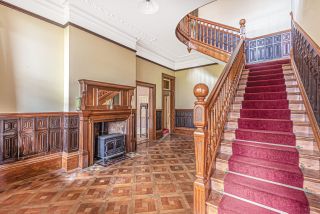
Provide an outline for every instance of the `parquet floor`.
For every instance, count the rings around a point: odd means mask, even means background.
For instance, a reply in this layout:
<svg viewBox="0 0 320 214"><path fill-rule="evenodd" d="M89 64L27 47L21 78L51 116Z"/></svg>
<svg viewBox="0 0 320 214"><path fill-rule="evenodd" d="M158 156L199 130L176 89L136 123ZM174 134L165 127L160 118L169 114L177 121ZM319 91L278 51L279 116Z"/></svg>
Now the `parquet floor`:
<svg viewBox="0 0 320 214"><path fill-rule="evenodd" d="M62 214L73 213L94 214L98 213L111 214L124 214L139 213L143 214L160 213L166 213L185 214L192 213L193 199L193 182L195 178L195 173L194 146L192 138L183 136L171 135L163 141L154 143L139 145L137 157L123 161L115 165L109 167L93 166L83 170L79 170L71 173L55 172L14 183L6 187L0 194L0 214L27 214L50 213Z"/></svg>

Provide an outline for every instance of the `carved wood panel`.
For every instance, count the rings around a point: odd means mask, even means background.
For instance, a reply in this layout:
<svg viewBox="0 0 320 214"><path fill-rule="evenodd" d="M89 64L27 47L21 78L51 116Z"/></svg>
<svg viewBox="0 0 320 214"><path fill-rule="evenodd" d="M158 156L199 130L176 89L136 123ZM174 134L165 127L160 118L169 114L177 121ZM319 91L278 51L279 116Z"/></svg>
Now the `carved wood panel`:
<svg viewBox="0 0 320 214"><path fill-rule="evenodd" d="M47 153L48 151L48 130L43 130L41 131L37 131L36 134L36 138L35 149L36 153Z"/></svg>
<svg viewBox="0 0 320 214"><path fill-rule="evenodd" d="M48 145L50 153L51 152L61 152L62 150L62 133L61 129L50 129L49 134L49 145Z"/></svg>
<svg viewBox="0 0 320 214"><path fill-rule="evenodd" d="M35 154L35 147L34 134L32 133L28 133L22 132L20 135L19 156L20 157L29 156Z"/></svg>
<svg viewBox="0 0 320 214"><path fill-rule="evenodd" d="M79 134L79 130L77 129L65 129L65 133L64 134L65 138L64 142L68 144L65 147L65 152L70 152L77 151L79 147L79 142L78 138Z"/></svg>
<svg viewBox="0 0 320 214"><path fill-rule="evenodd" d="M76 151L79 146L78 138L79 130L78 132L79 122L78 115L72 115L64 117L64 113L36 113L34 114L10 114L6 115L2 114L0 120L0 164L11 162L35 156L44 155L51 153L62 152L63 150L63 137L64 129L68 136L66 139L66 148L71 148L66 151Z"/></svg>
<svg viewBox="0 0 320 214"><path fill-rule="evenodd" d="M177 127L194 128L193 115L193 109L176 109L175 120L175 126Z"/></svg>
<svg viewBox="0 0 320 214"><path fill-rule="evenodd" d="M1 150L2 156L3 161L12 160L16 160L18 157L18 137L15 133L14 135L8 135L3 137L3 141L2 146L3 144L3 149ZM0 161L1 163L1 158Z"/></svg>

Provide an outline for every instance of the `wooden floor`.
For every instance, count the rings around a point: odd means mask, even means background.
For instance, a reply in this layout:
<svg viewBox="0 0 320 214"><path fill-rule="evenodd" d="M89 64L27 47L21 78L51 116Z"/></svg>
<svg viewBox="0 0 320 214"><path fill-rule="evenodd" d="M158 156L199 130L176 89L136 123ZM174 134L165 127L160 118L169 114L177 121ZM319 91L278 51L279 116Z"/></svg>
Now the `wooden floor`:
<svg viewBox="0 0 320 214"><path fill-rule="evenodd" d="M149 145L148 143L139 145L137 157L125 160L115 165L108 167L94 166L71 173L56 172L40 176L14 183L4 188L0 193L0 214L4 214L19 213L17 214L56 213L64 214L71 213L90 213L94 214L98 213L115 214L138 213L166 213L185 214L192 213L193 189L193 182L195 178L194 145L191 138L177 135L170 135L165 140Z"/></svg>

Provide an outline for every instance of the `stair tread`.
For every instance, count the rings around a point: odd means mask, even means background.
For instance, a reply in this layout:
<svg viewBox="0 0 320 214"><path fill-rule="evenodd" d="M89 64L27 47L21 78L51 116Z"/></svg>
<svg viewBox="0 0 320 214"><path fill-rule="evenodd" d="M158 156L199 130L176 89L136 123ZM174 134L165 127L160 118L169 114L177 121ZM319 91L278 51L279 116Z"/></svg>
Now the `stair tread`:
<svg viewBox="0 0 320 214"><path fill-rule="evenodd" d="M295 135L291 132L275 131L264 130L248 129L242 129L238 128L238 130L244 131L255 132L263 133L274 134L289 135Z"/></svg>
<svg viewBox="0 0 320 214"><path fill-rule="evenodd" d="M228 122L238 122L238 119L252 120L253 122L253 120L268 121L292 121L290 118L290 120L282 119L277 119L261 118L245 118L229 117ZM299 121L294 121L293 120L293 125L298 126L306 126L311 127L311 124L309 122ZM256 110L254 109L245 109L248 110ZM278 110L280 109L276 109L274 110Z"/></svg>
<svg viewBox="0 0 320 214"><path fill-rule="evenodd" d="M309 205L312 210L320 211L320 195L315 194L311 193L306 193L307 198L309 202ZM222 198L223 194L220 193L214 190L211 190L210 196L207 202L207 204L208 204L212 206L218 207L218 205ZM320 182L320 178L315 176L312 177L312 174L318 173L319 173L319 171L313 170L307 170L313 172L306 172L306 170L304 169L302 169L303 174L307 180L311 180L312 179L316 181L314 182ZM224 183L224 178L228 174L220 170L216 170L214 171L219 171L218 173L219 176L214 176L218 174L214 173L210 180L215 180L213 181ZM316 175L319 176L318 174Z"/></svg>
<svg viewBox="0 0 320 214"><path fill-rule="evenodd" d="M282 151L294 152L298 152L298 150L296 148L284 146L278 146L270 144L264 143L257 143L245 141L242 141L236 140L232 142L235 144L237 144L246 145L251 147L262 148L275 150Z"/></svg>
<svg viewBox="0 0 320 214"><path fill-rule="evenodd" d="M291 114L307 114L305 110L290 110L291 112ZM231 113L232 112L240 113L240 109L231 109ZM256 109L259 110L271 110L269 109ZM286 109L276 109L279 110L288 110ZM245 109L248 110L256 110L254 109ZM289 102L290 104L290 101Z"/></svg>
<svg viewBox="0 0 320 214"><path fill-rule="evenodd" d="M312 134L309 134L309 135L305 133L298 132L294 132L294 136L295 135L297 140L307 140L311 141L310 140L314 141L315 140ZM235 132L238 128L225 127L224 132ZM243 130L248 130L246 129L240 129Z"/></svg>
<svg viewBox="0 0 320 214"><path fill-rule="evenodd" d="M276 100L248 100L238 101L234 101L234 104L241 104L243 102L275 102L284 101L288 101L289 104L303 104L305 103L301 100L289 100L283 99L280 99Z"/></svg>
<svg viewBox="0 0 320 214"><path fill-rule="evenodd" d="M259 159L241 156L239 155L232 155L230 159L229 157L229 161L239 162L247 164L252 165L258 166L264 168L275 169L292 173L299 174L301 173L300 169L297 165L293 165L275 162Z"/></svg>
<svg viewBox="0 0 320 214"><path fill-rule="evenodd" d="M221 200L220 205L221 206L220 209L226 210L230 212L235 213L242 214L245 209L245 214L257 214L255 213L264 214L272 214L277 213L272 211L258 206L241 200L225 195L224 195Z"/></svg>
<svg viewBox="0 0 320 214"><path fill-rule="evenodd" d="M276 195L281 197L286 198L308 205L305 194L303 191L278 185L269 183L251 178L249 178L234 174L227 174L224 179L224 183L228 182L233 183L237 185L246 186L247 188L254 189L258 191L267 193L272 195Z"/></svg>

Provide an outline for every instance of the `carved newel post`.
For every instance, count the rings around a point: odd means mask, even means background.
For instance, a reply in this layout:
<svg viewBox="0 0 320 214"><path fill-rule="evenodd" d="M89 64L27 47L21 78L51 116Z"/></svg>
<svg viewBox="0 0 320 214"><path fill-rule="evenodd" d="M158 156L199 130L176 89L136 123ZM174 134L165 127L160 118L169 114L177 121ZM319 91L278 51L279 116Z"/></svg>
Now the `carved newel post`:
<svg viewBox="0 0 320 214"><path fill-rule="evenodd" d="M245 29L246 20L245 19L241 19L239 23L240 25L240 37L241 39L245 39L246 37L246 27Z"/></svg>
<svg viewBox="0 0 320 214"><path fill-rule="evenodd" d="M207 133L206 129L207 123L206 107L206 103L205 99L209 91L208 87L204 84L200 83L194 87L194 94L197 99L195 103L194 112L194 124L196 128L194 135L195 150L196 166L196 179L194 183L194 214L205 214L205 207L206 199L208 195L208 182L206 176L206 152L207 146L206 148Z"/></svg>

